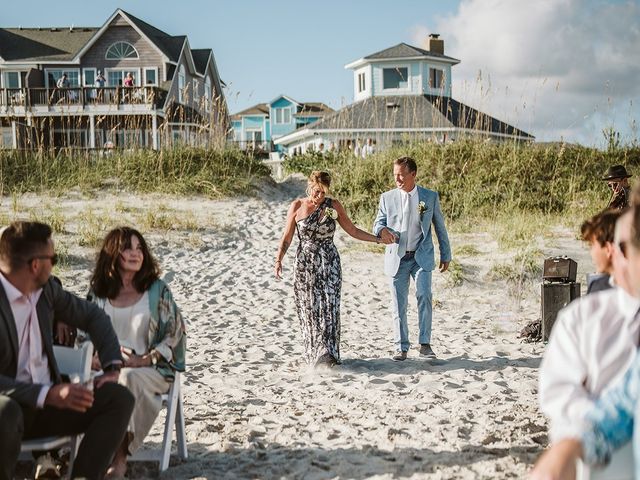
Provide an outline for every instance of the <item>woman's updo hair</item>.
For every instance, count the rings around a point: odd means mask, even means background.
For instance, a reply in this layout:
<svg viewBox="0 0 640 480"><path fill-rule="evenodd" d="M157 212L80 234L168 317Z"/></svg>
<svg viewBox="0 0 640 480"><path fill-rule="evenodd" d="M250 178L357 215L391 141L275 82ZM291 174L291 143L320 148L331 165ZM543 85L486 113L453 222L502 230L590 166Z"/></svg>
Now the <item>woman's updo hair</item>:
<svg viewBox="0 0 640 480"><path fill-rule="evenodd" d="M329 173L324 171L313 171L308 178L306 193L307 195L311 196L311 192L314 187L318 187L322 189L327 196L330 191L331 178Z"/></svg>

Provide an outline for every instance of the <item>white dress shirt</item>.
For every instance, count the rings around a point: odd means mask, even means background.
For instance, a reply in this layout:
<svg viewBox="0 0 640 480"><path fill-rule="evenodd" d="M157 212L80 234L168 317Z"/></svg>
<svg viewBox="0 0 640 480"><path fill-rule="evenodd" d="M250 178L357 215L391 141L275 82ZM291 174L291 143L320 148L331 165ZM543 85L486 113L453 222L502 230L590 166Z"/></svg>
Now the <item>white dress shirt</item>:
<svg viewBox="0 0 640 480"><path fill-rule="evenodd" d="M410 221L407 228L408 228L407 232L400 232L407 235L407 242L406 251L415 251L417 248L422 238L422 232L420 224L420 216L418 212L419 196L417 186L415 186L409 193L401 189L401 193L402 205L404 205L407 195L409 195L409 201Z"/></svg>
<svg viewBox="0 0 640 480"><path fill-rule="evenodd" d="M554 326L540 368L539 393L541 410L551 419L550 437L553 442L566 438L579 436L585 415L600 395L623 376L636 354L640 329L640 316L636 314L640 308L640 301L626 293L621 287L611 289L590 294L571 303L560 312Z"/></svg>
<svg viewBox="0 0 640 480"><path fill-rule="evenodd" d="M42 336L37 315L36 306L42 292L41 288L29 295L25 295L9 282L4 275L0 272L0 280L7 296L14 319L17 331L19 348L16 380L25 383L41 384L42 387L37 400L37 407L42 408L52 382L47 357L44 350Z"/></svg>

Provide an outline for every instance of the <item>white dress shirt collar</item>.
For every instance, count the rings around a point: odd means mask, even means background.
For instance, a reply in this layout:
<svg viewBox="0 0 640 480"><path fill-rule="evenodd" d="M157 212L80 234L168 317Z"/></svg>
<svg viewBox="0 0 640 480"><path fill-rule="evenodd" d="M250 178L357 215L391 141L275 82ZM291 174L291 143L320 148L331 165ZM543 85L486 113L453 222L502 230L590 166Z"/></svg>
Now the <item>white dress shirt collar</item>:
<svg viewBox="0 0 640 480"><path fill-rule="evenodd" d="M0 282L1 282L10 304L22 297L27 297L19 290L0 272Z"/></svg>
<svg viewBox="0 0 640 480"><path fill-rule="evenodd" d="M404 190L400 188L399 189L402 194L409 195L410 197L414 197L412 196L417 193L417 185L414 185L414 187L411 191L407 192Z"/></svg>

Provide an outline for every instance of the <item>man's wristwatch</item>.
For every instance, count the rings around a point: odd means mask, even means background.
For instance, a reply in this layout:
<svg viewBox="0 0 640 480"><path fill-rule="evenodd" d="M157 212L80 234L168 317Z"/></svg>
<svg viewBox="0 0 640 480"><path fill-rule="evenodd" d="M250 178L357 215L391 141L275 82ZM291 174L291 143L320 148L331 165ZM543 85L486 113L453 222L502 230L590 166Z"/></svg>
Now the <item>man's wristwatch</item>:
<svg viewBox="0 0 640 480"><path fill-rule="evenodd" d="M157 351L154 350L150 352L151 362L153 366L156 366L158 360L157 355L158 355Z"/></svg>

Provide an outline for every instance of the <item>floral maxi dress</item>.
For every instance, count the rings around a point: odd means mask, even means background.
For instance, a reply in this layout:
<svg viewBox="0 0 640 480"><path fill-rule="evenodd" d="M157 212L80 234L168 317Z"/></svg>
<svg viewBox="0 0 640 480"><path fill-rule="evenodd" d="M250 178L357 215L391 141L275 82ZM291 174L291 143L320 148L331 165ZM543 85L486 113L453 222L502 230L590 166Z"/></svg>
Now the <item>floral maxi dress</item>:
<svg viewBox="0 0 640 480"><path fill-rule="evenodd" d="M299 239L294 268L294 294L296 309L301 326L306 362L313 365L325 354L331 355L340 364L339 344L340 340L340 319L341 269L340 258L333 239L336 228L336 221L325 213L327 208L331 208L331 199L326 198L320 206L307 217L297 222L296 227Z"/></svg>

